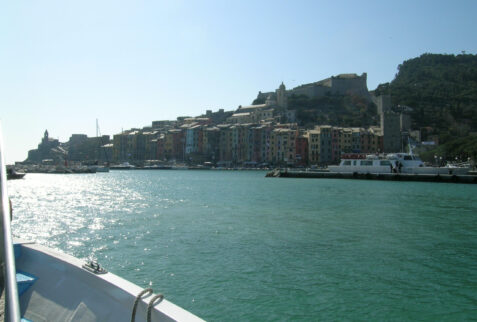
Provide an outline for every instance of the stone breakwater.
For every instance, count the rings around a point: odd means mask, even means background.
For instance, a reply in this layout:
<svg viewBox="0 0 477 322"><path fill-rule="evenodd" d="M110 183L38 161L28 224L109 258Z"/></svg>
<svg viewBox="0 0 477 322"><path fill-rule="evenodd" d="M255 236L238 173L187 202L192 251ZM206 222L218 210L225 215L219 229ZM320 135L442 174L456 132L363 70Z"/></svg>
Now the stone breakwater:
<svg viewBox="0 0 477 322"><path fill-rule="evenodd" d="M274 170L267 173L265 177L294 178L304 178L327 179L348 179L371 180L400 181L410 181L433 182L440 182L477 184L477 175L442 175L416 174L388 173L384 174L370 173L348 173L326 172L314 172L296 171Z"/></svg>

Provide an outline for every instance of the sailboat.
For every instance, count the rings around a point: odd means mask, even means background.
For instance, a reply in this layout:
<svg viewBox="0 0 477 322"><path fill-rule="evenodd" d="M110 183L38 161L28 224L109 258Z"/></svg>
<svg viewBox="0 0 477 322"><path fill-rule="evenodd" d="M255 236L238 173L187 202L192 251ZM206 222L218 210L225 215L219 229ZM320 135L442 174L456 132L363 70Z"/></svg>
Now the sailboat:
<svg viewBox="0 0 477 322"><path fill-rule="evenodd" d="M110 168L109 167L109 163L108 156L105 150L103 149L107 161L106 164L108 165L104 165L100 166L100 165L95 166L96 172L109 172ZM96 136L98 139L100 143L100 150L103 145L102 138L102 137L100 133L98 121L98 119L96 119Z"/></svg>

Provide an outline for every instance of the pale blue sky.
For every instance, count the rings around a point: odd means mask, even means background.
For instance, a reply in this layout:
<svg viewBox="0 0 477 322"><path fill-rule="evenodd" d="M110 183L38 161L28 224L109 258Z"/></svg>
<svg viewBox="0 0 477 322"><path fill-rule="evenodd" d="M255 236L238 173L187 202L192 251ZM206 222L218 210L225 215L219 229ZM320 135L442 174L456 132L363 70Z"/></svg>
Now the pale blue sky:
<svg viewBox="0 0 477 322"><path fill-rule="evenodd" d="M272 91L283 81L288 88L342 73L368 73L368 89L375 89L378 84L391 81L397 71L398 64L427 52L457 54L463 52L477 54L476 18L477 1L300 1L40 1L4 1L0 6L0 118L3 124L7 162L25 160L28 150L36 148L46 128L51 136L66 142L73 132L95 136L95 119L99 119L102 134L114 135L124 129L149 125L154 120L173 119L181 115L197 116L207 109L235 109L239 105L250 104L259 90Z"/></svg>

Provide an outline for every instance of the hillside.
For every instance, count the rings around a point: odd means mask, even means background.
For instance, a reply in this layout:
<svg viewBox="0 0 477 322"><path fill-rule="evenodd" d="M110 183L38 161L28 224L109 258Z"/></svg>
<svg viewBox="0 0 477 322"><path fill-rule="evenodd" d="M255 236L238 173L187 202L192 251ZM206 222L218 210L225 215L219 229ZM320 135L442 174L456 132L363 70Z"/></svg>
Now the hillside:
<svg viewBox="0 0 477 322"><path fill-rule="evenodd" d="M288 108L296 111L297 122L301 126L311 128L315 125L320 124L326 124L347 127L367 127L373 125L379 125L379 121L377 115L376 105L367 101L365 98L357 95L338 95L329 93L322 97L310 98L305 95L297 95L293 94L288 97ZM256 98L252 103L253 105L265 103L265 99Z"/></svg>
<svg viewBox="0 0 477 322"><path fill-rule="evenodd" d="M398 66L398 72L392 82L379 85L375 92L376 95L391 94L393 104L407 105L413 108L412 116L413 128L432 127L435 134L438 134L441 142L446 142L456 137L464 137L477 130L477 55L464 54L460 55L424 54L419 57L408 60Z"/></svg>
<svg viewBox="0 0 477 322"><path fill-rule="evenodd" d="M430 157L437 154L449 159L472 157L477 160L477 55L467 54L454 55L440 54L424 54L419 57L407 60L398 66L398 72L395 77L390 83L380 84L374 92L376 96L387 94L391 95L393 105L402 105L411 107L412 129L418 129L426 128L426 135L438 135L441 146L427 153ZM366 127L370 125L380 125L376 113L376 106L360 96L340 95L328 94L318 98L310 98L304 95L288 95L288 108L297 110L297 119L299 124L306 127L315 124L327 124L339 126L347 126ZM265 103L257 98L252 104ZM424 135L423 140L428 138Z"/></svg>
<svg viewBox="0 0 477 322"><path fill-rule="evenodd" d="M292 95L288 97L288 102L289 108L297 110L297 119L300 125L307 127L317 124L327 124L346 127L367 127L371 125L378 125L377 113L375 104L368 102L365 98L355 95L334 95L330 94L322 97L311 99L304 95Z"/></svg>

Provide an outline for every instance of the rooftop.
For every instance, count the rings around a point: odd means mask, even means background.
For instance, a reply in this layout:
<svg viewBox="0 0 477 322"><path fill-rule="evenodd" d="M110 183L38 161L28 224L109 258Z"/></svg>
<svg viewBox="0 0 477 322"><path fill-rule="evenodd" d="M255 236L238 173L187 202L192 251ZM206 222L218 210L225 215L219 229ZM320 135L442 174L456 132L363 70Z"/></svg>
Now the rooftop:
<svg viewBox="0 0 477 322"><path fill-rule="evenodd" d="M242 113L235 113L231 116L233 117L237 117L250 116L250 112L244 112Z"/></svg>

